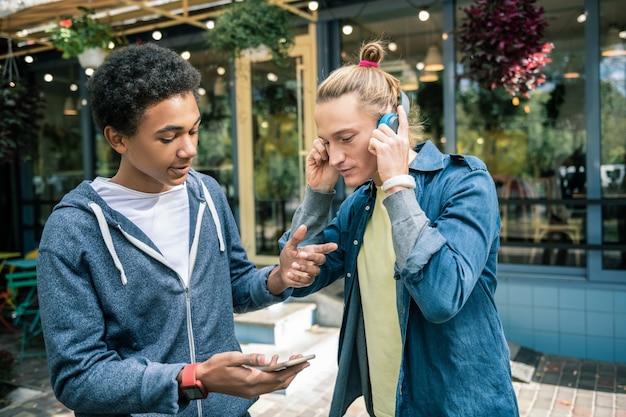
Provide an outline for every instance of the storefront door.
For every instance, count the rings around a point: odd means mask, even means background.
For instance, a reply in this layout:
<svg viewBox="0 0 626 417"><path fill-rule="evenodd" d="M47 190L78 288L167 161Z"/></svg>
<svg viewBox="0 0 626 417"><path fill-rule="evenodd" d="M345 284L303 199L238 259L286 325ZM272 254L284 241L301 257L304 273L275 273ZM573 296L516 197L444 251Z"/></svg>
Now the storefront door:
<svg viewBox="0 0 626 417"><path fill-rule="evenodd" d="M306 182L304 176L304 158L314 139L315 131L312 117L316 84L314 30L311 24L308 35L296 36L296 44L290 55L290 59L286 66L279 66L267 53L257 57L242 57L236 61L236 120L237 132L239 192L240 199L239 216L242 242L250 258L260 266L277 262L278 249L277 240L290 226L292 216L303 195Z"/></svg>

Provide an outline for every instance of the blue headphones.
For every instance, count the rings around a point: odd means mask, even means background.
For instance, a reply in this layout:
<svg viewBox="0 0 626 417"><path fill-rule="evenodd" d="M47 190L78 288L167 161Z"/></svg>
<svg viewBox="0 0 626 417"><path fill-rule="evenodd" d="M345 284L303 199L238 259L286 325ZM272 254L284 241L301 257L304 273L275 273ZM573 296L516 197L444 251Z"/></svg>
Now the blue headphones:
<svg viewBox="0 0 626 417"><path fill-rule="evenodd" d="M386 113L379 119L377 127L381 125L381 124L385 124L391 127L396 134L399 126L399 119L397 113ZM402 90L399 98L400 104L404 109L406 114L409 115L409 106L410 108L409 100L406 94Z"/></svg>

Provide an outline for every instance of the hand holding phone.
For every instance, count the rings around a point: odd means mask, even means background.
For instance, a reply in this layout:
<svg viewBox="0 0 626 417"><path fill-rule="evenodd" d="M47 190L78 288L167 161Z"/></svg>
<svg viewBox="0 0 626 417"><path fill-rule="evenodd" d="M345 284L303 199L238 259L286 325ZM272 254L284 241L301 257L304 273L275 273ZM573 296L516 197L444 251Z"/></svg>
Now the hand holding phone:
<svg viewBox="0 0 626 417"><path fill-rule="evenodd" d="M303 356L302 357L276 363L277 364L257 368L266 372L275 372L283 370L289 367L297 365L308 361L315 358L315 354Z"/></svg>

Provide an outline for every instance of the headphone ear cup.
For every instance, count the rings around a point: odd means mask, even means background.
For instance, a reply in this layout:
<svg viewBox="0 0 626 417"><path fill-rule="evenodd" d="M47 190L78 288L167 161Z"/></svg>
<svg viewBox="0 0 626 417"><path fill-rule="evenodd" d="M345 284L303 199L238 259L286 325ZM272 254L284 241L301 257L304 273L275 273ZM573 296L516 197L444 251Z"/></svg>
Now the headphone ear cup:
<svg viewBox="0 0 626 417"><path fill-rule="evenodd" d="M378 123L378 126L382 125L380 124L385 124L389 126L396 134L399 126L399 122L398 115L394 113L385 113L380 119Z"/></svg>

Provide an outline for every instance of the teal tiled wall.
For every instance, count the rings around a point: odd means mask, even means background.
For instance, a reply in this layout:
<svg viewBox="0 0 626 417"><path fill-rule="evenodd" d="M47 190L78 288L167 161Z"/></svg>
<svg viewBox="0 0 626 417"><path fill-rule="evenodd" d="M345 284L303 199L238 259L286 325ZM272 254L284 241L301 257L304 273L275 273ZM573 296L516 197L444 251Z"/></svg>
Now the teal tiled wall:
<svg viewBox="0 0 626 417"><path fill-rule="evenodd" d="M626 363L626 291L573 288L527 283L506 282L499 282L496 294L496 300L507 339L517 344L549 354Z"/></svg>

